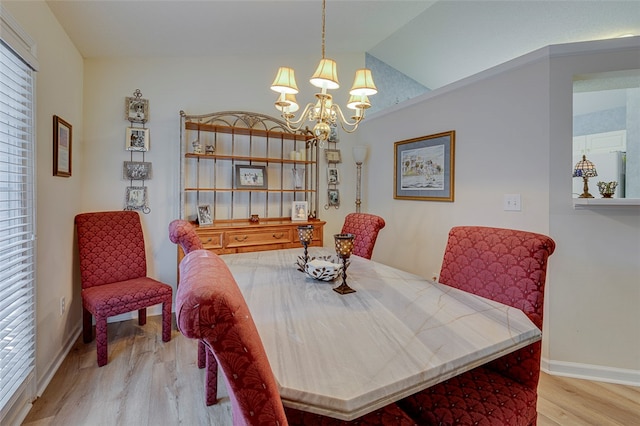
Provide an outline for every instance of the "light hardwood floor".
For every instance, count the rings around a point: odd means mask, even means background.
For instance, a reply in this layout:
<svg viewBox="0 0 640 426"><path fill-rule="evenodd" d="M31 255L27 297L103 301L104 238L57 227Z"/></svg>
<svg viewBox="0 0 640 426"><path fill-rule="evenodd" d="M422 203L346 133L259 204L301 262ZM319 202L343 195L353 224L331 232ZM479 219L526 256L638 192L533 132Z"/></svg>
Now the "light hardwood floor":
<svg viewBox="0 0 640 426"><path fill-rule="evenodd" d="M162 343L160 316L148 317L147 325L139 327L136 320L109 324L109 364L98 369L96 362L95 343L85 345L80 337L43 394L34 404L23 425L28 426L61 425L82 426L119 425L187 425L191 426L206 425L224 426L231 425L231 410L224 386L219 384L220 403L207 408L204 402L203 371L196 367L196 342L183 336L173 327L172 341ZM573 425L640 425L640 388L552 376L543 373L540 381L538 407L538 426Z"/></svg>

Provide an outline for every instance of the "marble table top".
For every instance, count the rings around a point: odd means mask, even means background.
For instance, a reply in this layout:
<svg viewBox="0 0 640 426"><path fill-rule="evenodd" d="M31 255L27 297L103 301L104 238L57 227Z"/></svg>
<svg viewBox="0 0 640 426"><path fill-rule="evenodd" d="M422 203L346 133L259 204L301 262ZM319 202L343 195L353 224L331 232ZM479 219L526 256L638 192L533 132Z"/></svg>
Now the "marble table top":
<svg viewBox="0 0 640 426"><path fill-rule="evenodd" d="M347 284L357 291L343 296L331 290L342 281L326 282L312 279L295 268L296 259L304 249L294 249L223 255L247 302L262 340L279 388L283 403L287 406L344 420L351 420L541 339L541 332L521 311L361 257L352 256L347 271ZM335 255L334 251L327 248L309 248L310 256Z"/></svg>

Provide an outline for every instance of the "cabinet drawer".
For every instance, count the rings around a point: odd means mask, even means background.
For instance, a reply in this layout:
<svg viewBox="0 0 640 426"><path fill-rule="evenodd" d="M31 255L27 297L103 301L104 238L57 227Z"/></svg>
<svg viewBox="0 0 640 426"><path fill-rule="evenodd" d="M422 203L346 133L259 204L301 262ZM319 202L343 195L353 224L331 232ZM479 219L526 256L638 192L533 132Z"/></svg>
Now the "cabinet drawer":
<svg viewBox="0 0 640 426"><path fill-rule="evenodd" d="M290 243L292 240L292 232L291 228L273 228L251 231L232 231L226 232L226 247L230 248L235 247L240 247L256 245L277 244Z"/></svg>
<svg viewBox="0 0 640 426"><path fill-rule="evenodd" d="M224 232L220 231L210 230L204 230L200 227L197 232L200 239L205 249L215 249L223 247L223 238Z"/></svg>

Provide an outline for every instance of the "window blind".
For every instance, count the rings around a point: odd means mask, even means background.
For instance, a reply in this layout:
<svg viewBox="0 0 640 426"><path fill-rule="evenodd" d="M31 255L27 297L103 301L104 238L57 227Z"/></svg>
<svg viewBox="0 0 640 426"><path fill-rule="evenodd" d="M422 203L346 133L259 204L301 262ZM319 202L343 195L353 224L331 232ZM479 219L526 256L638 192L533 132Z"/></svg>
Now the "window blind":
<svg viewBox="0 0 640 426"><path fill-rule="evenodd" d="M34 167L35 159L33 109L33 71L4 42L0 42L0 423L19 392L33 380L35 375L35 225L35 172Z"/></svg>

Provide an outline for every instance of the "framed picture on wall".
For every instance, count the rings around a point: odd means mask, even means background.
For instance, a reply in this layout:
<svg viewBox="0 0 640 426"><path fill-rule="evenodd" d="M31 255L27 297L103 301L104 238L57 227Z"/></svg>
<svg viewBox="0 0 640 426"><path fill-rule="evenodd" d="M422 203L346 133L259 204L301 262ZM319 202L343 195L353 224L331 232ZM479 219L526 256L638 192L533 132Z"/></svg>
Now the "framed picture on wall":
<svg viewBox="0 0 640 426"><path fill-rule="evenodd" d="M125 205L125 210L140 210L144 211L148 209L148 198L147 187L141 186L131 186L126 188Z"/></svg>
<svg viewBox="0 0 640 426"><path fill-rule="evenodd" d="M123 165L123 178L129 180L147 180L151 179L152 175L152 162L141 162L125 161Z"/></svg>
<svg viewBox="0 0 640 426"><path fill-rule="evenodd" d="M53 119L53 176L70 177L72 172L72 126L67 122L54 114Z"/></svg>
<svg viewBox="0 0 640 426"><path fill-rule="evenodd" d="M149 151L149 129L145 128L137 128L129 127L126 131L126 137L125 146L126 150L131 151L139 151L144 152Z"/></svg>
<svg viewBox="0 0 640 426"><path fill-rule="evenodd" d="M327 171L327 183L330 185L334 185L339 184L340 180L339 176L339 172L337 168L328 168Z"/></svg>
<svg viewBox="0 0 640 426"><path fill-rule="evenodd" d="M139 97L125 97L125 119L131 122L144 123L149 120L149 103L148 99L143 99Z"/></svg>
<svg viewBox="0 0 640 426"><path fill-rule="evenodd" d="M394 199L441 201L454 202L454 172L455 130L396 142L394 146Z"/></svg>
<svg viewBox="0 0 640 426"><path fill-rule="evenodd" d="M341 163L341 151L338 149L325 149L325 155L327 163L332 164Z"/></svg>
<svg viewBox="0 0 640 426"><path fill-rule="evenodd" d="M329 189L328 192L328 205L331 207L336 207L336 208L340 206L340 199L339 190L337 189Z"/></svg>

